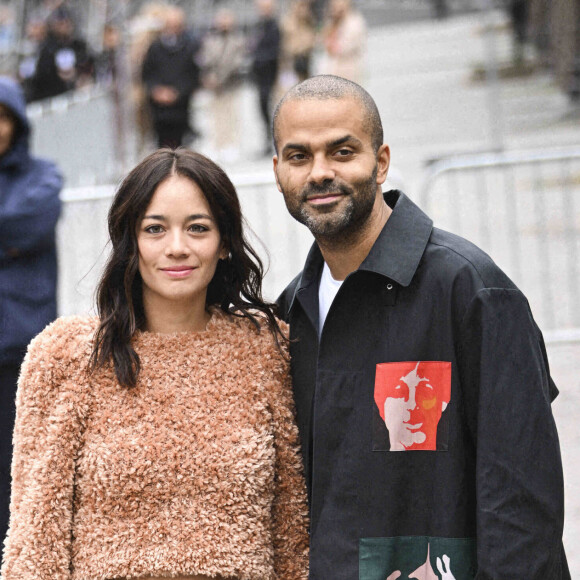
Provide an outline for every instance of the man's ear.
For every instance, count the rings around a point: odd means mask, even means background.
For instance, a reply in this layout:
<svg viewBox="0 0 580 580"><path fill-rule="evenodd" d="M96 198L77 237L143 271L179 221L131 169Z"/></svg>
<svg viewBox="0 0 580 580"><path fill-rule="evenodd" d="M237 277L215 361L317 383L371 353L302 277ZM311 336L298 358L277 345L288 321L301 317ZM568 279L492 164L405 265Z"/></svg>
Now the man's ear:
<svg viewBox="0 0 580 580"><path fill-rule="evenodd" d="M377 153L377 176L376 181L378 185L382 185L385 181L387 176L390 163L390 149L387 144L383 144L379 149Z"/></svg>
<svg viewBox="0 0 580 580"><path fill-rule="evenodd" d="M277 174L278 156L274 154L273 159L273 168L276 184L278 189L282 194L282 189L281 189Z"/></svg>

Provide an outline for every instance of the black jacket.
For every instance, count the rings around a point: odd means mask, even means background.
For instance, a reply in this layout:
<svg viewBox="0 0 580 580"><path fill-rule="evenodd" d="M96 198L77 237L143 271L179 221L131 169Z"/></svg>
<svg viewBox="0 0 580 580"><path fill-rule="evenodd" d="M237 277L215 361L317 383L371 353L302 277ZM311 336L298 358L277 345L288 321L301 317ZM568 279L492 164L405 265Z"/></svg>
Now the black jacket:
<svg viewBox="0 0 580 580"><path fill-rule="evenodd" d="M196 60L197 54L200 47L199 41L188 33L184 33L179 37L174 45L169 45L160 38L155 40L147 51L142 68L142 79L149 95L155 85L164 85L169 86L177 90L179 96L176 102L169 106L161 106L151 101L152 114L155 121L171 124L187 124L189 102L193 92L200 86L200 70Z"/></svg>
<svg viewBox="0 0 580 580"><path fill-rule="evenodd" d="M311 580L379 580L414 577L413 572L449 568L455 580L557 580L570 578L562 545L563 515L563 479L558 437L550 407L558 392L550 377L543 340L524 296L487 255L464 239L432 227L432 221L402 193L391 190L384 197L394 211L362 265L345 279L329 311L320 339L318 335L318 286L323 260L317 245L312 246L304 269L279 298L282 314L290 324L293 381L310 499L311 519ZM430 410L439 409L432 450L422 450L418 442L397 453L389 448L397 436L387 403L397 403L410 400L412 373L423 378L416 384L432 391L419 402L418 385L413 413L425 412L402 431L418 441L423 441ZM401 418L407 412L398 410L394 415Z"/></svg>
<svg viewBox="0 0 580 580"><path fill-rule="evenodd" d="M31 80L29 100L33 101L40 100L56 96L76 88L76 84L80 77L90 78L94 77L94 60L85 41L79 38L63 39L50 34L40 48L34 76Z"/></svg>

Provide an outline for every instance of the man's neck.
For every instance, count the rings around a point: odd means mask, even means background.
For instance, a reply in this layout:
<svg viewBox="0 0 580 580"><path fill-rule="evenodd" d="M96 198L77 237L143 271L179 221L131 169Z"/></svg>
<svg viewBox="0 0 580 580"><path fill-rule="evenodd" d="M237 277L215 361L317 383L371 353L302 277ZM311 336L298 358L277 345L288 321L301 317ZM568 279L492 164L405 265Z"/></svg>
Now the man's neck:
<svg viewBox="0 0 580 580"><path fill-rule="evenodd" d="M365 225L351 236L338 242L322 239L317 239L318 244L325 261L328 265L334 280L344 280L349 274L357 269L368 255L375 242L391 214L392 210L386 203L382 196L378 196L370 216Z"/></svg>

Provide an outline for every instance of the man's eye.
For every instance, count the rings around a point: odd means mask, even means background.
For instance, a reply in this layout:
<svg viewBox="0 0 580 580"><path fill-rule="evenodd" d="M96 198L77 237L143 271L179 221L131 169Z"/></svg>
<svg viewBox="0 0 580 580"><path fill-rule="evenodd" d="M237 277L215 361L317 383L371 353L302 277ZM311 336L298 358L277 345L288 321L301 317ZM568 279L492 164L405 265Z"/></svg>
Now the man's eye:
<svg viewBox="0 0 580 580"><path fill-rule="evenodd" d="M289 160L294 161L302 161L306 159L306 155L303 153L294 153L289 156Z"/></svg>
<svg viewBox="0 0 580 580"><path fill-rule="evenodd" d="M150 225L145 228L145 232L152 234L157 234L162 232L163 230L162 226L158 225Z"/></svg>
<svg viewBox="0 0 580 580"><path fill-rule="evenodd" d="M351 155L352 155L352 151L349 149L344 148L337 151L336 154L339 157L347 157Z"/></svg>

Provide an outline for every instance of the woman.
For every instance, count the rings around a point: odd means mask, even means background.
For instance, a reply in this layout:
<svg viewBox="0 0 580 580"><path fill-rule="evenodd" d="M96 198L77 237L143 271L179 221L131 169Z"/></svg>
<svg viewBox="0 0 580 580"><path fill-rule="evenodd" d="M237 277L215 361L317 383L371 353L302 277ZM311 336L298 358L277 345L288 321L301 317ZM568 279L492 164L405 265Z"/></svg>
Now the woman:
<svg viewBox="0 0 580 580"><path fill-rule="evenodd" d="M293 0L287 13L281 21L282 41L282 65L284 70L291 70L295 77L295 82L301 82L311 76L311 58L316 42L316 29L314 17L309 0Z"/></svg>
<svg viewBox="0 0 580 580"><path fill-rule="evenodd" d="M240 106L242 73L245 57L245 40L243 36L237 29L235 15L231 10L223 8L218 11L215 17L213 29L209 32L204 41L201 59L203 70L203 84L212 94L211 108L213 124L212 139L216 157L226 163L231 163L239 160Z"/></svg>
<svg viewBox="0 0 580 580"><path fill-rule="evenodd" d="M5 548L3 579L183 579L294 580L307 577L306 499L291 401L288 364L282 349L285 340L268 304L261 299L262 264L244 238L236 190L222 170L208 159L191 151L162 149L145 158L121 184L108 215L112 251L97 291L99 319L73 317L56 320L31 343L19 383L10 529Z"/></svg>

